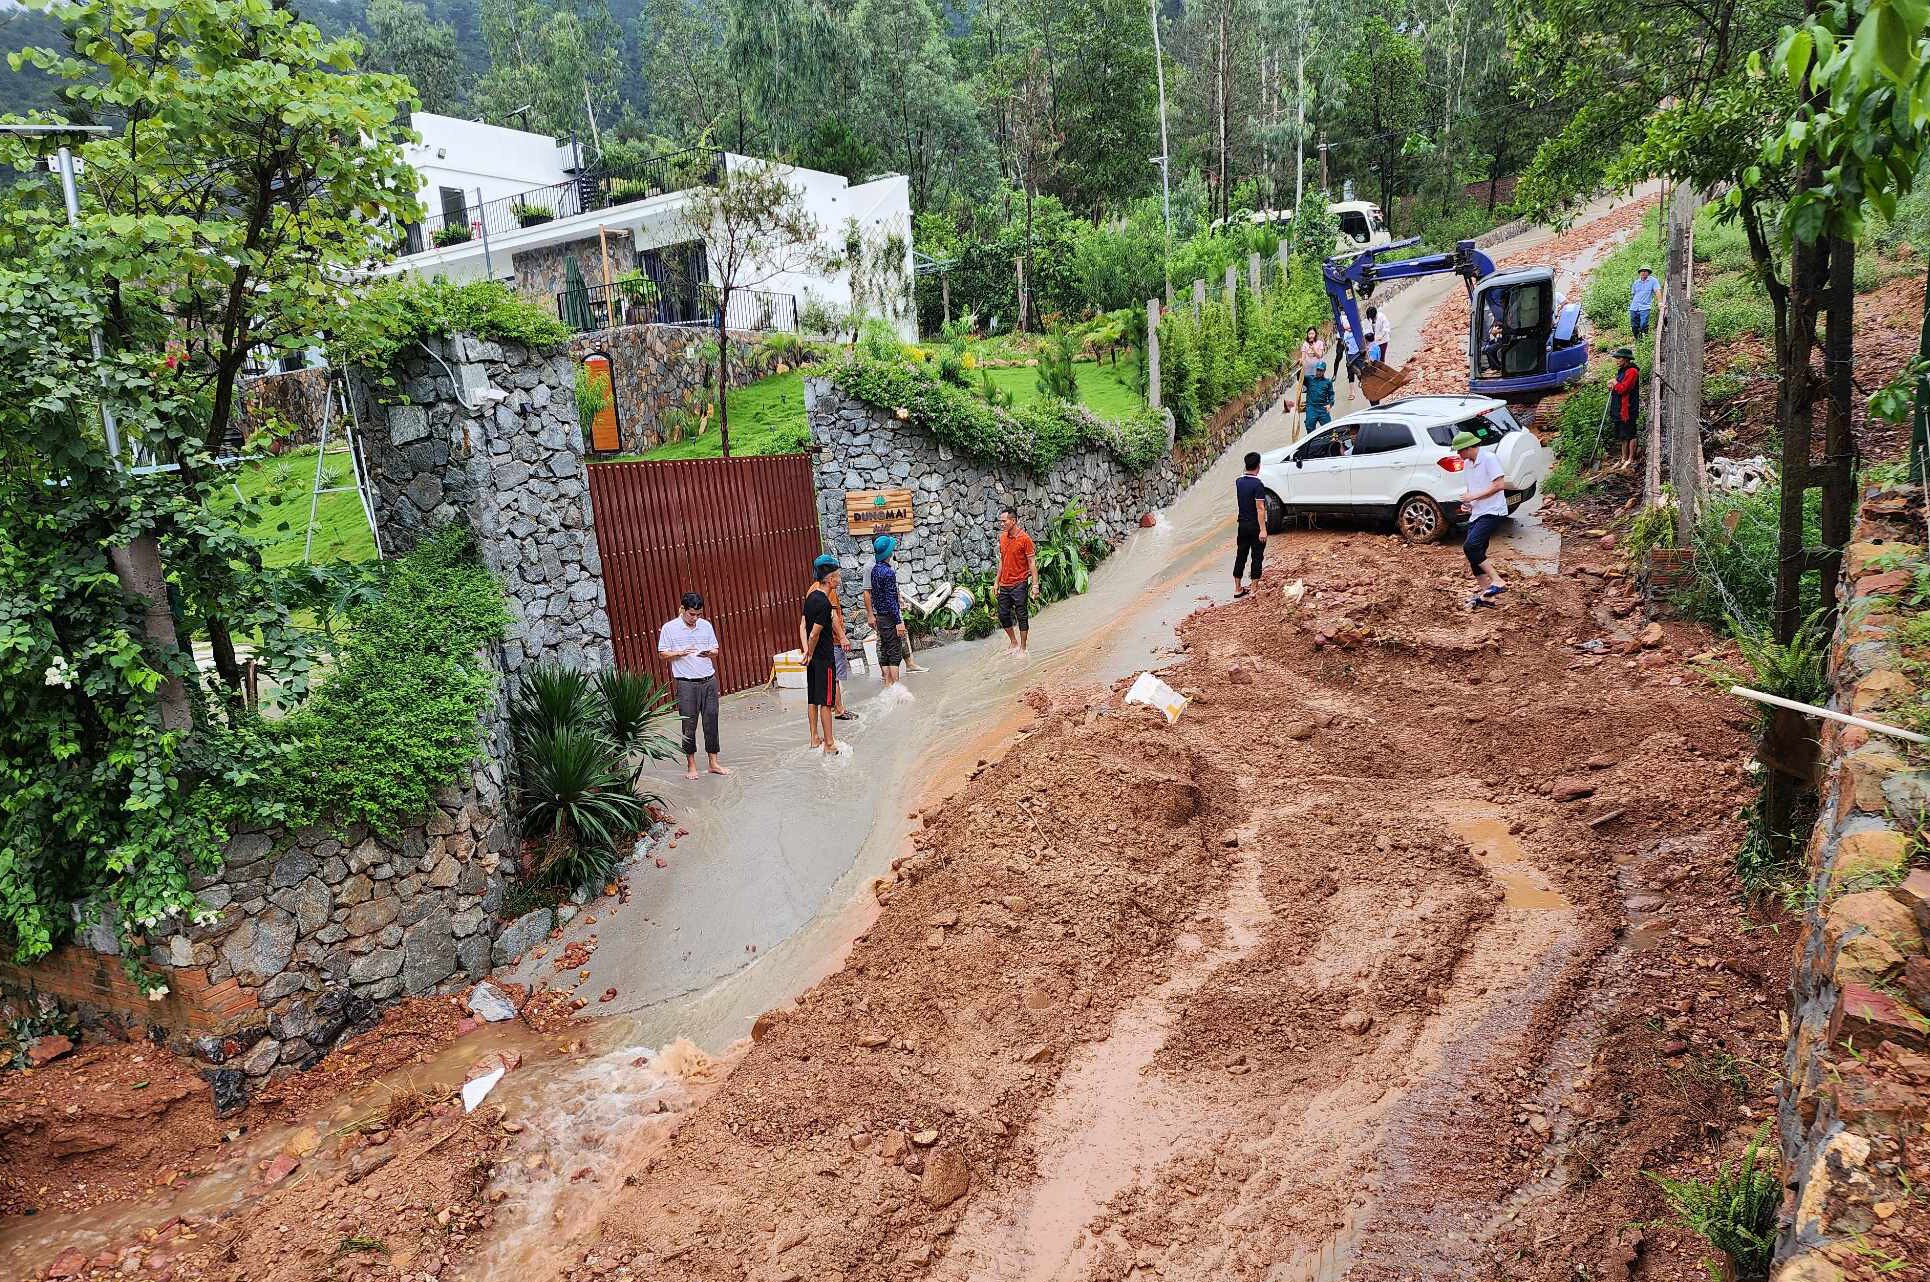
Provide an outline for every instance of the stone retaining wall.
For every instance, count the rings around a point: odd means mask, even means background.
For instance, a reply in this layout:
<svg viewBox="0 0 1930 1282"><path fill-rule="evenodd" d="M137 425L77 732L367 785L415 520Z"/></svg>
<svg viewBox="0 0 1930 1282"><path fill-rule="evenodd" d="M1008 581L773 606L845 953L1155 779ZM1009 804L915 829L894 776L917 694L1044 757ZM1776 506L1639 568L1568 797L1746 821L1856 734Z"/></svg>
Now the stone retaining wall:
<svg viewBox="0 0 1930 1282"><path fill-rule="evenodd" d="M995 569L998 509L1011 504L1036 540L1069 502L1080 502L1106 544L1118 543L1144 516L1168 503L1283 395L1284 379L1261 384L1250 396L1215 415L1201 441L1178 449L1141 474L1128 471L1107 449L1085 448L1066 455L1043 478L1017 467L996 465L963 455L888 411L862 404L825 377L805 379L805 400L813 445L820 521L827 550L840 557L846 570L841 592L848 632L857 639L870 633L861 602L864 575L872 562L870 538L854 539L847 528L843 495L850 489L908 488L912 491L916 529L900 536L895 560L906 597L923 596L961 570Z"/></svg>
<svg viewBox="0 0 1930 1282"><path fill-rule="evenodd" d="M622 451L636 454L660 444L664 438L665 411L694 408L707 399L706 375L714 382L716 330L701 327L662 325L630 325L584 333L571 342L571 355L578 361L594 353L610 358ZM728 375L730 387L741 387L776 371L780 362L749 332L726 331L730 352Z"/></svg>
<svg viewBox="0 0 1930 1282"><path fill-rule="evenodd" d="M576 362L566 351L542 352L458 335L428 344L404 357L381 396L365 396L364 441L373 506L387 552L404 554L425 534L453 522L472 530L484 562L504 584L513 622L502 650L502 670L513 679L526 663L546 658L589 670L612 666L613 654L574 391ZM378 380L362 378L363 389L384 387Z"/></svg>
<svg viewBox="0 0 1930 1282"><path fill-rule="evenodd" d="M1930 929L1930 872L1913 865L1917 834L1930 820L1930 756L1898 739L1826 722L1820 738L1824 776L1820 811L1807 850L1810 898L1798 944L1779 1119L1786 1178L1793 1192L1772 1276L1777 1282L1833 1282L1856 1272L1852 1262L1880 1259L1889 1234L1912 1217L1895 1214L1911 1204L1912 1167L1930 1148L1925 1132L1930 1105L1930 960L1924 936ZM1902 492L1871 494L1844 562L1843 609L1832 647L1833 709L1893 724L1899 705L1920 697L1896 644L1895 631L1903 620L1898 598L1924 560L1922 516Z"/></svg>

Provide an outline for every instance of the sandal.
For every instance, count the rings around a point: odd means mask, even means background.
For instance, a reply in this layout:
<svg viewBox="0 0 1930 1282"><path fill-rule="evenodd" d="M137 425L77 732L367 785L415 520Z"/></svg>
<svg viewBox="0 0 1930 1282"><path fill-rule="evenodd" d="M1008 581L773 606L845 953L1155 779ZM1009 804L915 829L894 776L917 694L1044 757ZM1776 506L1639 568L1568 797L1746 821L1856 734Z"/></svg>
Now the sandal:
<svg viewBox="0 0 1930 1282"><path fill-rule="evenodd" d="M840 721L853 721L857 719L855 715L847 712L834 714L834 719Z"/></svg>

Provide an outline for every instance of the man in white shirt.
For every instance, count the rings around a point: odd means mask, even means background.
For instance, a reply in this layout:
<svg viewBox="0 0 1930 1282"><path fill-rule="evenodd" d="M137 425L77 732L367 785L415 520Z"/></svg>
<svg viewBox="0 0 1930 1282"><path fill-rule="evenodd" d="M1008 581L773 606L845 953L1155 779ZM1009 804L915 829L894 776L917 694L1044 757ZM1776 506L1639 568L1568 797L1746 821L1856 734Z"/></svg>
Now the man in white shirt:
<svg viewBox="0 0 1930 1282"><path fill-rule="evenodd" d="M1478 588L1467 603L1471 609L1483 604L1496 605L1505 585L1487 567L1488 544L1496 527L1510 515L1504 490L1506 483L1500 463L1492 451L1481 449L1479 440L1473 433L1462 431L1453 438L1451 445L1464 462L1467 490L1464 504L1471 514L1464 549Z"/></svg>
<svg viewBox="0 0 1930 1282"><path fill-rule="evenodd" d="M712 624L701 616L705 605L700 594L687 591L681 598L681 612L660 627L659 654L670 661L677 706L681 719L682 749L686 762L686 778L693 780L699 778L696 763L698 717L702 716L709 773L723 775L731 772L719 762L719 698L715 661L721 650Z"/></svg>

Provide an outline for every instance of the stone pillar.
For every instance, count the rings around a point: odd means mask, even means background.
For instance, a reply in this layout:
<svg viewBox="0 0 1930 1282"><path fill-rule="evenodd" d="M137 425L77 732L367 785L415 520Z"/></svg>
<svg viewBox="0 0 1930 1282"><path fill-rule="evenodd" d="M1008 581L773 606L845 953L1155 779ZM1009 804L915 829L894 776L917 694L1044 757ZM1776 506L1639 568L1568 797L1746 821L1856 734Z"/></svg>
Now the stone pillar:
<svg viewBox="0 0 1930 1282"><path fill-rule="evenodd" d="M1261 277L1262 263L1261 256L1258 251L1250 252L1248 264L1248 272L1250 291L1256 298L1261 291L1262 285Z"/></svg>
<svg viewBox="0 0 1930 1282"><path fill-rule="evenodd" d="M1193 306L1196 316L1200 316L1203 312L1206 301L1206 282L1202 279L1196 279L1193 283Z"/></svg>
<svg viewBox="0 0 1930 1282"><path fill-rule="evenodd" d="M1162 406L1158 329L1160 317L1160 304L1158 299L1149 299L1146 305L1147 327L1146 356L1146 371L1148 384L1147 401L1150 408L1157 410Z"/></svg>
<svg viewBox="0 0 1930 1282"><path fill-rule="evenodd" d="M1279 245L1277 255L1280 280L1284 282L1288 278L1290 259L1290 245L1284 238Z"/></svg>
<svg viewBox="0 0 1930 1282"><path fill-rule="evenodd" d="M1237 320L1237 288L1238 274L1237 267L1233 264L1228 264L1225 271L1224 288L1224 296L1229 312L1230 317Z"/></svg>
<svg viewBox="0 0 1930 1282"><path fill-rule="evenodd" d="M536 350L457 335L412 349L388 375L395 387L370 396L361 422L373 504L385 551L405 553L431 532L453 522L471 530L484 562L502 582L513 620L501 652L507 677L531 662L553 661L588 670L611 666L613 652L574 394L575 363L566 352ZM365 388L382 387L365 371L358 378Z"/></svg>

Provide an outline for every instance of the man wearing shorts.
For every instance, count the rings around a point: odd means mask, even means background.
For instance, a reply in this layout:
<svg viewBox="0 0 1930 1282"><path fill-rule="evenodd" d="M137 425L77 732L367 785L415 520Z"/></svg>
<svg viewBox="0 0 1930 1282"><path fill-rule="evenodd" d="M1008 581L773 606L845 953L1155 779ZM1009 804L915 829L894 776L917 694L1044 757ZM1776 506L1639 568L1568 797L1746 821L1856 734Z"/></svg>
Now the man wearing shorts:
<svg viewBox="0 0 1930 1282"><path fill-rule="evenodd" d="M1004 507L999 513L999 565L995 593L998 622L1008 638L1008 654L1026 655L1029 637L1029 605L1038 597L1034 542L1020 526L1014 508Z"/></svg>
<svg viewBox="0 0 1930 1282"><path fill-rule="evenodd" d="M1492 451L1481 449L1478 437L1463 430L1452 439L1451 446L1464 461L1467 490L1464 502L1471 517L1463 548L1476 581L1476 590L1467 603L1470 609L1484 604L1495 605L1505 586L1487 567L1488 545L1495 530L1509 515L1505 492L1505 480L1500 463Z"/></svg>
<svg viewBox="0 0 1930 1282"><path fill-rule="evenodd" d="M1248 452L1244 458L1245 473L1236 480L1237 542L1233 573L1236 598L1248 595L1252 589L1242 585L1242 576L1251 560L1251 584L1256 588L1261 578L1266 547L1265 508L1265 488L1258 475L1262 457L1256 452Z"/></svg>
<svg viewBox="0 0 1930 1282"><path fill-rule="evenodd" d="M813 746L821 746L828 755L837 753L834 725L838 688L833 652L835 645L832 601L839 587L840 568L833 558L821 558L814 566L812 587L802 605L805 640L807 700Z"/></svg>
<svg viewBox="0 0 1930 1282"><path fill-rule="evenodd" d="M879 669L884 685L897 683L899 670L909 646L908 632L902 617L898 581L891 559L896 550L896 539L889 535L879 535L874 542L875 562L870 571L863 598L877 644Z"/></svg>

